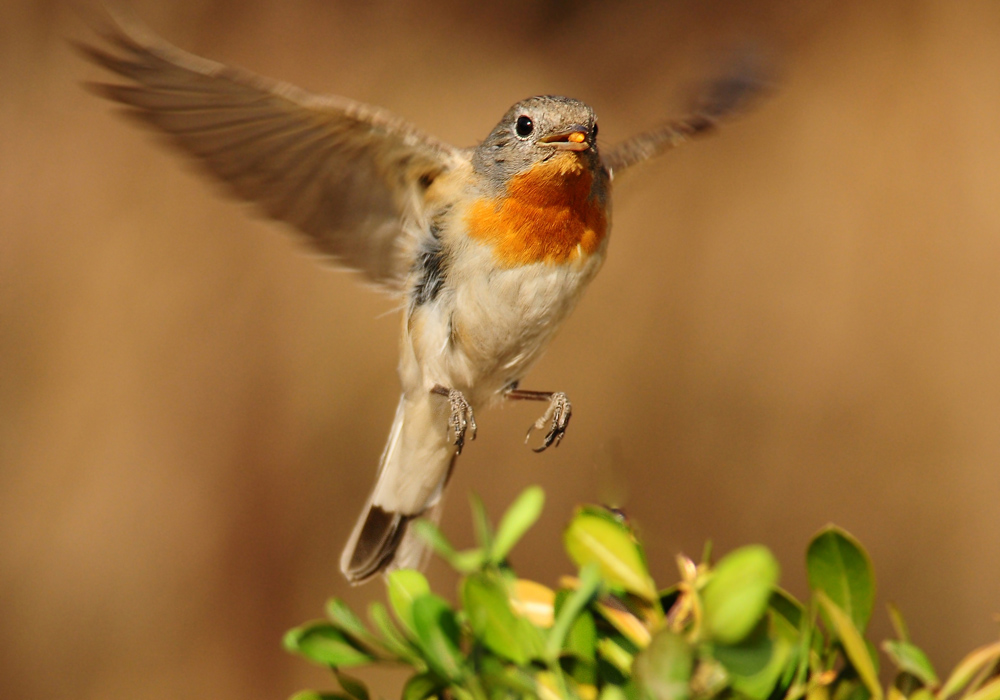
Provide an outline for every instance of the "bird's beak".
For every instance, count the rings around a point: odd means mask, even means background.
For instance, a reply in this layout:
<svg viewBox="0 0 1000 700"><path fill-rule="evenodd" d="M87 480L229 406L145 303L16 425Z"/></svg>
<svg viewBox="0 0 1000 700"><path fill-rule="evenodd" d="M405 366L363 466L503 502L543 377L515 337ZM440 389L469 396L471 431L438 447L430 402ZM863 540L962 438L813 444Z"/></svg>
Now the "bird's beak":
<svg viewBox="0 0 1000 700"><path fill-rule="evenodd" d="M577 125L564 132L550 135L539 140L539 145L547 146L561 150L578 151L585 151L590 147L587 141L589 130L587 127Z"/></svg>

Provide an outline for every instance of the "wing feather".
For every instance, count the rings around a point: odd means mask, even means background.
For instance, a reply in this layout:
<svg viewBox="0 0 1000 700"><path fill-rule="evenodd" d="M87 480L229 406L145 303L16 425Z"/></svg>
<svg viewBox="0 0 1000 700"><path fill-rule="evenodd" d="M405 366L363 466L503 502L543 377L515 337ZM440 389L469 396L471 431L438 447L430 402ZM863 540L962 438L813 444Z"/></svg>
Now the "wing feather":
<svg viewBox="0 0 1000 700"><path fill-rule="evenodd" d="M462 152L421 132L412 125L380 109L338 97L311 94L299 88L189 54L157 38L133 22L118 18L101 29L104 46L79 45L86 58L124 79L124 83L89 83L88 88L123 107L126 114L165 135L170 142L191 156L239 198L256 203L266 215L297 227L317 249L389 288L398 290L412 263L416 243L407 232L407 222L419 221L422 212L413 210L421 187L460 162Z"/></svg>
<svg viewBox="0 0 1000 700"><path fill-rule="evenodd" d="M770 86L764 68L755 61L757 57L751 54L742 55L735 66L717 79L708 83L688 115L629 138L617 144L602 154L602 160L612 177L634 165L661 154L697 136L711 132L726 118L742 112Z"/></svg>

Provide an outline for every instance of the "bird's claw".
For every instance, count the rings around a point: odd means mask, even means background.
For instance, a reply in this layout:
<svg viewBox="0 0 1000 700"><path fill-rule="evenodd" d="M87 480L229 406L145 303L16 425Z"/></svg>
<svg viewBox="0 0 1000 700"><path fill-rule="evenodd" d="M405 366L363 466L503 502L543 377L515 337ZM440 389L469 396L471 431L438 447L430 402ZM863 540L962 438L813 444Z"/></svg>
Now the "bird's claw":
<svg viewBox="0 0 1000 700"><path fill-rule="evenodd" d="M554 392L551 397L549 406L545 413L529 428L525 440L526 444L530 439L531 435L535 430L543 430L549 428L541 446L532 450L539 453L553 445L558 446L564 436L572 414L571 404L566 394L562 392Z"/></svg>
<svg viewBox="0 0 1000 700"><path fill-rule="evenodd" d="M462 393L454 389L449 389L447 395L450 407L449 427L454 436L453 444L456 448L456 454L460 454L464 446L466 434L470 433L472 441L476 439L477 428L472 407Z"/></svg>

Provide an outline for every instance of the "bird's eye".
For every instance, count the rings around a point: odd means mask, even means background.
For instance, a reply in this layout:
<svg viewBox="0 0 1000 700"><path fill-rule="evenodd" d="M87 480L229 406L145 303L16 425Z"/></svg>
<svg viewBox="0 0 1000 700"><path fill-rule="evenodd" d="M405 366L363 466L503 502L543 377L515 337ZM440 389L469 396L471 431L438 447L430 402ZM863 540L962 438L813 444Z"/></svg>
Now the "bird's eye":
<svg viewBox="0 0 1000 700"><path fill-rule="evenodd" d="M522 115L517 118L515 125L515 131L518 136L522 138L528 137L534 131L534 125L532 119L526 115Z"/></svg>
<svg viewBox="0 0 1000 700"><path fill-rule="evenodd" d="M592 129L592 138L596 140L598 133L598 124L595 123Z"/></svg>

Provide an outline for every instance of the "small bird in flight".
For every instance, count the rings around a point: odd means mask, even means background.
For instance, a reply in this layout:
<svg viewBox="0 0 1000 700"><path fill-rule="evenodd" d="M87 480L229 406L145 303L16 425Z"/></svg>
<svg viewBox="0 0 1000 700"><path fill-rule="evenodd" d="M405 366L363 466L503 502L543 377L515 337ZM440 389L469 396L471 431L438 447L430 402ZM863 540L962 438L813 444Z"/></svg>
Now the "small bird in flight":
<svg viewBox="0 0 1000 700"><path fill-rule="evenodd" d="M387 569L421 566L426 547L407 527L417 517L435 517L458 454L476 433L476 412L509 398L547 402L547 408L532 428L545 432L537 452L560 443L570 420L571 405L564 392L524 391L519 384L573 308L605 259L611 224L611 182L621 171L714 128L722 117L743 107L763 84L751 70L734 70L711 84L690 114L601 151L596 114L587 104L564 96L533 96L512 106L479 146L459 149L436 139L386 111L340 97L318 95L181 51L130 21L104 25L102 46L79 46L86 57L117 75L123 82L87 84L94 92L124 106L127 114L160 131L239 198L256 203L267 216L291 225L314 247L338 263L357 270L405 301L399 369L402 391L374 487L344 551L340 566L348 581L358 584Z"/></svg>

